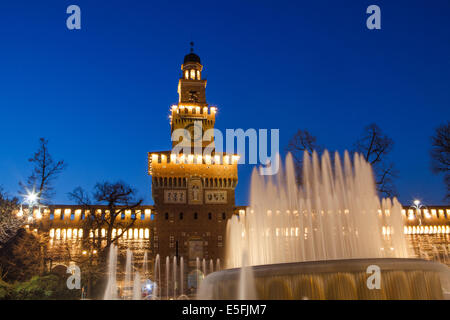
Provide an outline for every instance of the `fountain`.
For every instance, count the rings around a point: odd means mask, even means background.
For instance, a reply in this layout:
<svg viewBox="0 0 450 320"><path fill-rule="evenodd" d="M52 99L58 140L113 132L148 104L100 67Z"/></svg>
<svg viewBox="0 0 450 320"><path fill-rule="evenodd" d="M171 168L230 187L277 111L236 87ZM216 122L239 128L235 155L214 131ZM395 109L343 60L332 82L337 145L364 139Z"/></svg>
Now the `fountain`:
<svg viewBox="0 0 450 320"><path fill-rule="evenodd" d="M184 261L182 256L180 259L180 296L184 296Z"/></svg>
<svg viewBox="0 0 450 320"><path fill-rule="evenodd" d="M133 300L141 300L142 296L141 280L139 272L136 272L134 279L133 288Z"/></svg>
<svg viewBox="0 0 450 320"><path fill-rule="evenodd" d="M104 300L112 300L117 299L117 285L116 281L117 263L117 249L118 248L113 245L111 245L109 250L108 263L108 280L107 285L104 296Z"/></svg>
<svg viewBox="0 0 450 320"><path fill-rule="evenodd" d="M217 259L216 262L216 271L220 271L221 270L220 259Z"/></svg>
<svg viewBox="0 0 450 320"><path fill-rule="evenodd" d="M155 259L154 270L154 277L155 283L157 280L157 285L153 295L155 300L161 297L161 273L160 260L160 256L161 255L157 254Z"/></svg>
<svg viewBox="0 0 450 320"><path fill-rule="evenodd" d="M133 255L131 250L127 249L126 255L125 274L123 284L124 298L126 299L141 300L142 296L142 289L141 278L139 272L136 272L133 279ZM104 295L104 300L113 300L118 299L117 270L117 266L118 260L117 261L118 250L117 246L111 245L109 249L108 264L108 279L106 289Z"/></svg>
<svg viewBox="0 0 450 320"><path fill-rule="evenodd" d="M130 296L132 295L128 294L132 289L132 255L133 255L131 250L127 248L126 255L125 275L123 286L123 289L124 293L127 292L127 294L124 295L127 297L132 297Z"/></svg>
<svg viewBox="0 0 450 320"><path fill-rule="evenodd" d="M243 289L255 282L255 298L268 299L441 299L449 270L444 264L409 258L410 253L403 231L402 205L395 199L378 199L371 166L358 154L354 154L353 165L346 151L342 164L338 154L334 154L334 167L329 154L326 150L321 158L314 152L311 156L305 151L303 164L302 187L297 186L292 156L287 156L286 167L273 176L261 176L254 169L251 182L250 206L245 212L231 218L227 225L225 270L208 275L202 282L198 295L199 299L230 299L254 297ZM367 285L368 267L374 265L381 270L381 288L373 290ZM253 275L248 270L247 263L251 268Z"/></svg>
<svg viewBox="0 0 450 320"><path fill-rule="evenodd" d="M177 299L177 259L175 255L173 258L173 299Z"/></svg>
<svg viewBox="0 0 450 320"><path fill-rule="evenodd" d="M146 279L148 276L148 258L147 251L144 252L143 267L143 275Z"/></svg>
<svg viewBox="0 0 450 320"><path fill-rule="evenodd" d="M166 269L165 273L166 283L166 299L169 300L169 281L170 263L170 259L168 255L166 258Z"/></svg>
<svg viewBox="0 0 450 320"><path fill-rule="evenodd" d="M206 275L207 273L206 270L206 261L204 258L202 261L202 271L203 275L207 276Z"/></svg>

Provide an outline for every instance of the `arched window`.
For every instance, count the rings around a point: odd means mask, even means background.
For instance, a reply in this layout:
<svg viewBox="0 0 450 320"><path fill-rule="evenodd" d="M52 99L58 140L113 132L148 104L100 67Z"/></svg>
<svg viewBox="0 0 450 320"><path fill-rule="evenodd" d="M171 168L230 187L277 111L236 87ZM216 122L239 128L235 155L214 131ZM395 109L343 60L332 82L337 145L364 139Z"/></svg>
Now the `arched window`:
<svg viewBox="0 0 450 320"><path fill-rule="evenodd" d="M194 219L197 220L198 218L198 214L196 211L194 214Z"/></svg>
<svg viewBox="0 0 450 320"><path fill-rule="evenodd" d="M226 220L226 214L224 211L222 214L222 220Z"/></svg>
<svg viewBox="0 0 450 320"><path fill-rule="evenodd" d="M183 213L181 213L183 212L179 213L179 219L182 220L183 220Z"/></svg>
<svg viewBox="0 0 450 320"><path fill-rule="evenodd" d="M197 70L197 80L200 80L200 72L201 71Z"/></svg>
<svg viewBox="0 0 450 320"><path fill-rule="evenodd" d="M189 77L189 73L187 69L185 72L185 79L188 79Z"/></svg>
<svg viewBox="0 0 450 320"><path fill-rule="evenodd" d="M165 214L165 220L168 220L169 216L167 212Z"/></svg>
<svg viewBox="0 0 450 320"><path fill-rule="evenodd" d="M195 70L192 69L190 72L191 79L195 79Z"/></svg>
<svg viewBox="0 0 450 320"><path fill-rule="evenodd" d="M210 211L208 214L208 219L211 220L212 218L212 214Z"/></svg>

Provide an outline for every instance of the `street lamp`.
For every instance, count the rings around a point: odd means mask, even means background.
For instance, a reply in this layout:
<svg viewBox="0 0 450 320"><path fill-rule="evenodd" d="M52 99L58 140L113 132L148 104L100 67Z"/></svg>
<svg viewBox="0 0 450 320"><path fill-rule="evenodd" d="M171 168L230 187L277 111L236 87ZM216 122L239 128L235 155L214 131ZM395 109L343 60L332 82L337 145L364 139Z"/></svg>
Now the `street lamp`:
<svg viewBox="0 0 450 320"><path fill-rule="evenodd" d="M411 206L410 207L416 210L416 217L417 217L419 221L419 225L422 225L422 220L420 216L421 215L418 215L419 210L424 209L426 209L426 206L423 205L420 200L416 199L413 201L413 205Z"/></svg>
<svg viewBox="0 0 450 320"><path fill-rule="evenodd" d="M33 210L35 205L38 204L39 196L39 194L35 192L34 188L32 191L28 191L28 192L24 197L24 203L28 204L28 211L29 209L28 216L28 221L31 222L33 221ZM39 209L39 214L38 214L40 217L40 206Z"/></svg>

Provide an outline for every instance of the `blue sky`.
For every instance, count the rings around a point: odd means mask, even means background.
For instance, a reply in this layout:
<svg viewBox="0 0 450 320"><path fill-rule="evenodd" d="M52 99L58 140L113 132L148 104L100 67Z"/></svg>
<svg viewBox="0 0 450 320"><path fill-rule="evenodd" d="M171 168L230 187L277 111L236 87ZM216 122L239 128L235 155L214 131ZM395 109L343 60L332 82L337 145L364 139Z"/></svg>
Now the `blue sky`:
<svg viewBox="0 0 450 320"><path fill-rule="evenodd" d="M328 150L348 150L367 124L375 122L396 142L392 156L400 175L395 182L404 205L418 196L425 204L440 204L445 193L442 177L433 175L430 170L429 147L434 128L450 118L450 2L444 0L426 1L177 1L84 1L80 0L28 1L17 0L0 2L0 105L1 111L0 142L0 184L11 194L18 193L18 181L26 179L31 169L27 160L37 148L39 136L48 138L54 159L63 158L69 165L54 185L57 191L53 203L68 203L67 193L79 185L90 190L97 181L122 179L137 188L147 204L151 202L150 178L147 174L147 151L170 149L169 105L177 102L177 85L183 56L189 51L189 41L195 41L195 49L201 58L208 81L207 100L219 107L216 128L280 128L280 147L284 148L298 128L310 130ZM252 166L239 166L239 183L236 194L237 204L246 204ZM366 27L366 7L375 3L381 7L382 30L369 31ZM66 8L73 3L79 5L82 13L82 30L66 29Z"/></svg>

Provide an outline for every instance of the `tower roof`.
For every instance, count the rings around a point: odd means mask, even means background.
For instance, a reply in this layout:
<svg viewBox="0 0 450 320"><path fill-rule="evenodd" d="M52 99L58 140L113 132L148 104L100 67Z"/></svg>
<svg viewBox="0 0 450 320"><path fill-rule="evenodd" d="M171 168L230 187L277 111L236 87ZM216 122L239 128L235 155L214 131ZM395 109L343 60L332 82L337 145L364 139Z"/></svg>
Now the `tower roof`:
<svg viewBox="0 0 450 320"><path fill-rule="evenodd" d="M189 62L196 62L201 64L200 57L196 54L192 52L188 54L184 57L184 61L183 63L185 64Z"/></svg>
<svg viewBox="0 0 450 320"><path fill-rule="evenodd" d="M201 64L201 62L200 57L196 54L194 52L193 45L194 47L194 42L190 42L191 47L190 50L191 52L184 57L184 61L183 63L185 64L189 62L195 62Z"/></svg>

